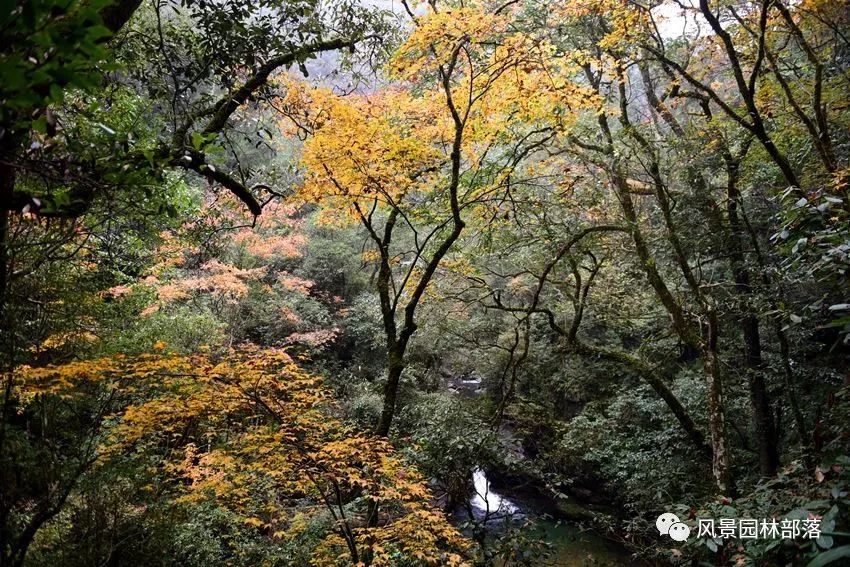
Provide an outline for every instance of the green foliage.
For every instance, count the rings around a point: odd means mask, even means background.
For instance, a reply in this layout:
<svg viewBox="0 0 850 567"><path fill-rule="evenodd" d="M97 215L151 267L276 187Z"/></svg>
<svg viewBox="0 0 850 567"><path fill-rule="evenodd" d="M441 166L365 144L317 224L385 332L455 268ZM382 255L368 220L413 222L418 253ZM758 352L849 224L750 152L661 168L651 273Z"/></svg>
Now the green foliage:
<svg viewBox="0 0 850 567"><path fill-rule="evenodd" d="M322 553L345 554L344 542L326 540L348 514L370 531L368 486L336 487L339 507L315 513L316 494L299 487L283 509L271 488L283 463L250 478L235 466L230 472L256 516L240 517L219 499L183 499L185 483L166 473L181 446L177 430L99 462L93 459L122 410L168 391L166 380L120 388L86 382L71 395L25 394L9 369L148 352L217 353L238 345L285 349L329 385L321 425L368 436L382 420L388 351L403 362L391 438L422 471L447 509L465 510L474 469L498 472L507 492L528 481L550 509L587 518L651 562L756 565L839 565L850 554L850 400L845 379L850 331L847 60L847 7L821 0L705 3L720 19L733 49L718 49L722 33L667 38L637 4L606 0L467 4L415 11L418 24L390 25L401 16L357 1L188 0L119 5L102 0L0 0L0 274L0 401L0 563L44 565L307 565ZM825 536L814 542L695 540L679 546L655 536L654 517L672 507L693 526L696 517L820 518ZM546 561L532 514L525 525L458 520L477 543L481 564L538 565ZM239 458L263 458L281 445L238 445L244 432L259 423L256 410L207 414L185 425L192 432L219 418L228 426L192 441ZM455 197L463 233L428 278L418 279L455 219L445 214ZM720 487L700 435L714 453L729 456L732 485ZM418 560L395 548L375 551L387 565L418 566ZM351 191L371 232L344 216ZM293 80L293 69L317 75L327 91ZM407 35L390 77L382 63ZM124 6L133 17L115 26L108 10ZM418 280L427 283L420 302L404 310ZM753 79L743 90L731 69L737 65ZM459 148L451 148L452 128L465 120ZM710 26L709 17L695 3L688 16ZM338 38L346 53L314 49ZM269 430L285 435L300 413ZM389 519L404 507L391 503L377 511ZM395 312L373 292L380 281ZM775 449L776 462L765 462L764 447ZM436 519L427 513L408 534ZM261 216L243 214L254 199ZM402 482L408 473L401 467L389 476ZM304 147L312 170L301 171Z"/></svg>
<svg viewBox="0 0 850 567"><path fill-rule="evenodd" d="M824 191L806 198L796 198L788 191L783 197L782 219L781 230L772 236L771 240L782 249L786 257L783 263L783 268L794 283L815 280L825 287L825 293L810 304L798 306L800 312L789 314L789 324L800 323L803 315L811 321L820 322L827 327L839 330L846 345L847 335L850 330L850 306L845 302L848 277L847 266L850 255L850 215L840 199ZM837 183L845 183L838 178Z"/></svg>
<svg viewBox="0 0 850 567"><path fill-rule="evenodd" d="M399 428L412 444L412 457L424 474L436 480L441 492L452 502L462 502L468 494L468 477L473 469L503 461L504 455L500 450L498 435L492 431L484 420L468 407L458 400L441 393L422 396L407 405L399 417Z"/></svg>
<svg viewBox="0 0 850 567"><path fill-rule="evenodd" d="M133 316L113 338L102 343L97 350L104 352L135 354L152 351L157 343L162 342L175 352L186 353L196 352L203 347L218 346L224 344L227 337L224 323L210 311L187 306L180 306L174 309L157 312L147 317L139 318Z"/></svg>
<svg viewBox="0 0 850 567"><path fill-rule="evenodd" d="M16 131L33 129L38 132L46 132L47 118L45 113L32 113L49 105L62 103L66 87L91 90L98 86L103 73L107 69L106 52L101 41L112 33L102 23L100 11L110 0L98 0L83 2L76 0L25 0L21 2L5 0L0 8L0 28L2 35L3 48L0 52L0 122L6 130Z"/></svg>
<svg viewBox="0 0 850 567"><path fill-rule="evenodd" d="M810 477L800 462L791 463L775 478L758 484L753 492L733 500L707 502L697 507L681 507L679 511L689 518L714 518L797 519L820 518L821 537L812 540L790 541L779 539L732 540L704 538L688 540L686 548L708 561L719 558L748 565L783 564L820 564L840 558L842 552L829 553L832 548L848 541L850 524L850 499L848 495L850 476L847 471L848 460L845 455L835 462L820 463L818 478Z"/></svg>
<svg viewBox="0 0 850 567"><path fill-rule="evenodd" d="M663 403L645 386L637 386L617 393L612 399L595 401L585 406L579 415L559 427L554 442L546 454L546 459L567 485L592 486L604 480L607 490L635 514L658 507L659 503L671 501L686 495L699 494L705 481L704 463L687 457L692 449ZM676 393L685 394L695 407L703 393L703 386L698 375L684 373L677 381Z"/></svg>
<svg viewBox="0 0 850 567"><path fill-rule="evenodd" d="M347 405L347 416L356 423L358 427L365 430L374 429L377 425L379 421L382 407L382 398L375 392L365 392L353 395Z"/></svg>

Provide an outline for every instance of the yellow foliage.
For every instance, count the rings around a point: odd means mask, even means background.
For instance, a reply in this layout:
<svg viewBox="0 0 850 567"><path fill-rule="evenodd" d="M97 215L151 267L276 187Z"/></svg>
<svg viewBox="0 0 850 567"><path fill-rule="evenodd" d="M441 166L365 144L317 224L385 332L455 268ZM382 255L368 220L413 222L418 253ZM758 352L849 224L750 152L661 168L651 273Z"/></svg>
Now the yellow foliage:
<svg viewBox="0 0 850 567"><path fill-rule="evenodd" d="M641 40L646 39L651 28L651 23L648 9L622 0L569 0L552 5L553 12L567 21L589 17L603 18L605 23L603 28L605 33L598 43L599 47L606 51L625 51L638 48ZM601 20L596 20L594 26L602 26Z"/></svg>
<svg viewBox="0 0 850 567"><path fill-rule="evenodd" d="M304 372L283 349L243 348L217 357L204 353L182 356L161 353L130 358L120 356L40 368L20 367L15 374L24 398L42 395L74 395L96 383L117 391L145 393L146 397L118 414L101 451L101 459L138 452L160 457L158 468L183 492L179 499L188 504L210 499L240 515L245 525L273 533L277 538L298 537L309 515L330 514L336 518L336 529L313 554L316 565L339 565L339 543L345 535L362 553L372 553L375 565L392 565L390 557L400 553L428 565L461 565L469 544L430 503L432 497L422 476L403 461L386 440L362 435L330 415L333 404L320 379ZM386 518L376 527L366 521L370 501L378 503Z"/></svg>
<svg viewBox="0 0 850 567"><path fill-rule="evenodd" d="M324 88L313 88L288 78L280 107L287 119L309 134L301 154L306 176L298 195L303 201L323 203L332 216L342 209L356 218L367 217L374 207L404 210L409 219L432 222L447 207L444 193L450 174L452 148L460 132L461 173L484 171L462 195L463 204L486 200L486 195L505 186L518 165L504 157L542 133L558 134L570 128L580 110L602 108L598 94L572 80L578 69L575 59L557 53L553 46L509 29L510 16L486 14L480 8L468 7L428 14L418 19L418 25L391 60L388 68L396 83L372 93L339 96Z"/></svg>
<svg viewBox="0 0 850 567"><path fill-rule="evenodd" d="M313 135L306 144L302 158L309 174L299 194L306 200L334 202L340 200L347 205L354 203L366 203L373 197L386 204L397 203L410 193L427 187L430 170L438 169L447 156L438 147L438 142L447 138L447 126L436 119L438 112L432 112L404 90L387 91L377 95L340 97L321 89L314 89L311 94L311 110Z"/></svg>
<svg viewBox="0 0 850 567"><path fill-rule="evenodd" d="M390 70L395 76L409 80L414 80L425 71L434 72L433 62L442 65L449 64L455 51L465 45L480 45L505 32L510 21L507 17L488 14L476 7L464 7L459 9L447 10L436 13L432 11L426 16L419 19L419 25L395 55L390 64Z"/></svg>

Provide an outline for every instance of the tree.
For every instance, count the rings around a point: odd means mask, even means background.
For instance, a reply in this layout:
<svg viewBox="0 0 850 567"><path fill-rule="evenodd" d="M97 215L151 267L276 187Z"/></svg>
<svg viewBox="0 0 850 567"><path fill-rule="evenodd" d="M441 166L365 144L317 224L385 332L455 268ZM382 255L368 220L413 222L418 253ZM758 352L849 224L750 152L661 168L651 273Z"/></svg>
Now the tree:
<svg viewBox="0 0 850 567"><path fill-rule="evenodd" d="M327 51L356 48L373 25L381 28L380 16L342 4L324 14L312 0L280 6L273 2L231 2L225 6L189 1L185 17L168 2L156 2L152 13L145 12L126 33L108 45L106 41L122 30L140 6L139 0L129 0L110 5L104 2L25 2L4 16L3 82L0 148L3 185L0 192L0 311L5 304L10 283L8 241L11 224L21 212L75 218L87 209L95 199L114 199L116 191L143 191L150 198L152 183L162 179L162 172L175 168L191 171L235 194L255 216L261 214L261 202L245 182L208 157L229 142L223 141L241 106L265 98L272 74L305 61ZM92 161L83 160L76 150L79 141L67 127L81 116L88 117L99 110L68 103L107 84L114 88L127 87L145 92L138 80L155 69L167 74L168 80L151 82L146 94L163 105L157 119L165 119L153 145L137 144L132 131L118 131L101 121L96 124L113 139ZM317 10L310 19L301 16L310 10ZM120 69L113 77L105 72ZM330 29L337 21L346 23Z"/></svg>
<svg viewBox="0 0 850 567"><path fill-rule="evenodd" d="M342 4L321 12L314 2L286 3L229 2L225 5L189 1L184 12L175 3L158 2L149 10L136 0L114 2L13 2L0 16L4 42L0 59L0 281L0 362L3 378L0 466L4 479L22 475L20 466L34 463L18 459L18 449L46 441L38 434L30 435L16 419L19 399L12 368L39 357L61 356L59 348L49 353L43 348L45 322L68 309L58 309L52 276L85 256L81 264L107 281L108 267L132 273L139 265L140 248L152 247L157 229L172 227L165 218L187 214L192 208L186 187L175 171L197 171L202 178L229 189L257 216L261 211L260 197L249 192L244 178L237 181L212 155L228 142L213 143L216 136L226 137L242 107L266 94L272 74L293 65L300 65L318 53L359 44L372 22L380 26L381 16ZM27 494L9 490L0 515L0 529L5 535L19 519L35 530L56 513L90 463L82 456L79 464L54 475L55 494ZM56 324L74 331L54 334L51 345L83 344L67 337L90 336L88 320L69 320ZM169 83L139 81L159 64L169 69ZM43 514L18 517L20 498L29 499ZM32 532L26 532L8 561L21 562ZM102 261L103 271L89 269L90 258ZM96 427L79 432L83 441L98 432ZM335 26L337 15L346 24ZM313 19L303 16L314 9Z"/></svg>
<svg viewBox="0 0 850 567"><path fill-rule="evenodd" d="M585 90L565 78L567 70L550 60L550 47L510 30L508 16L485 13L475 7L413 16L417 28L394 56L389 67L403 83L388 93L342 98L314 90L305 100L296 96L286 102L285 111L299 126L311 132L303 154L308 177L300 195L306 200L326 203L332 208L345 209L366 229L377 254L376 288L379 295L387 348L387 374L382 415L376 432L384 437L390 432L408 343L417 329L416 312L430 283L466 227L468 216L478 209L484 217L497 214L501 202L510 201L512 171L547 140L569 127L571 119L566 109L591 106L595 99ZM523 118L520 129L509 127L508 118ZM399 250L397 231L409 233Z"/></svg>
<svg viewBox="0 0 850 567"><path fill-rule="evenodd" d="M295 536L290 507L295 506L305 515L330 514L333 526L312 556L316 565L336 565L341 555L355 564L389 565L401 555L419 564L463 565L468 546L441 513L431 509L425 480L407 466L385 441L363 436L328 415L333 403L317 378L304 373L283 350L250 348L224 353L222 357L200 354L187 357L163 354L108 358L39 368L22 368L15 374L21 385L21 396L29 403L42 403L50 399L86 396L93 389L102 389L111 397L126 397L133 392L146 392L141 398L124 407L92 455L106 467L110 457L133 451L155 455L161 472L174 481L175 497L189 503L210 500L235 511L246 523L281 539ZM10 564L20 564L29 541L13 540ZM379 502L387 518L373 522L364 517L370 502Z"/></svg>

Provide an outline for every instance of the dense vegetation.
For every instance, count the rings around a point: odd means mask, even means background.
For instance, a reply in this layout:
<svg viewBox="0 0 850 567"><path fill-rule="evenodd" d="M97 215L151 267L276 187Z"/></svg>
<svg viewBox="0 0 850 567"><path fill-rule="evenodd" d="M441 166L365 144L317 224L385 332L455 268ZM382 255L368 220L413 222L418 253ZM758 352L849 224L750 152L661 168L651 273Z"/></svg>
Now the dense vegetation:
<svg viewBox="0 0 850 567"><path fill-rule="evenodd" d="M850 5L826 0L623 1L617 0L379 3L344 0L9 0L0 2L0 401L0 565L528 565L571 564L837 565L850 561L850 104ZM820 538L696 538L697 518L813 519L820 521ZM684 543L659 535L655 522L661 512L674 512L693 532ZM563 542L564 525L583 542Z"/></svg>

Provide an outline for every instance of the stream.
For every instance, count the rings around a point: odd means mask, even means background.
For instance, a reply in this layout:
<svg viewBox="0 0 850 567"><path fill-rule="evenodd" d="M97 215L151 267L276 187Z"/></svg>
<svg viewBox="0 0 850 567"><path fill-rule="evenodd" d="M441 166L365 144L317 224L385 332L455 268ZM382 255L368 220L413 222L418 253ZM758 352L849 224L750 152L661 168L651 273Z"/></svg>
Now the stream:
<svg viewBox="0 0 850 567"><path fill-rule="evenodd" d="M495 537L509 525L519 526L528 521L531 526L526 535L530 538L543 540L551 546L549 555L540 561L541 566L581 567L588 566L619 566L633 564L628 553L623 547L591 530L584 529L575 522L556 520L558 514L554 501L539 491L527 488L493 487L485 471L480 468L472 471L473 490L470 496L469 505L476 522L482 522L489 535ZM457 379L450 382L450 390L463 397L477 397L483 393L480 380L468 379ZM460 507L454 512L455 519L459 524L469 520L467 509Z"/></svg>
<svg viewBox="0 0 850 567"><path fill-rule="evenodd" d="M493 538L506 528L506 521L517 527L529 519L532 526L526 535L532 539L540 539L551 545L550 554L539 562L541 566L583 567L588 566L620 566L632 564L629 554L622 547L591 530L586 530L569 521L558 521L549 516L556 513L553 504L546 497L529 493L512 494L509 489L494 490L483 470L478 469L473 472L474 491L470 499L471 510L477 521L482 522L486 519L485 528ZM462 520L462 514L456 514L457 520Z"/></svg>

